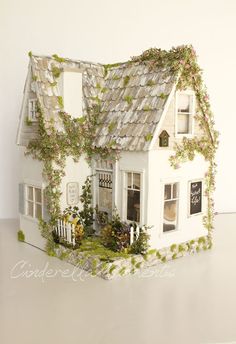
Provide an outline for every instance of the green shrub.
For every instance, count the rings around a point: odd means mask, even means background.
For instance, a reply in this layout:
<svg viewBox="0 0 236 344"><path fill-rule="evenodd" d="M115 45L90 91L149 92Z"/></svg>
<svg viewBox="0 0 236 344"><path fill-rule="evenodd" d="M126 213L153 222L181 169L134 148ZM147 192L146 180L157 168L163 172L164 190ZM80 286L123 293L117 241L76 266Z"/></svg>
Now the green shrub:
<svg viewBox="0 0 236 344"><path fill-rule="evenodd" d="M141 254L143 255L147 253L149 246L148 242L150 237L146 231L147 230L142 230L144 231L141 231L137 240L133 242L132 246L131 244L130 252L136 254Z"/></svg>
<svg viewBox="0 0 236 344"><path fill-rule="evenodd" d="M123 276L125 274L126 268L127 267L122 267L119 271L120 276Z"/></svg>
<svg viewBox="0 0 236 344"><path fill-rule="evenodd" d="M24 242L25 240L25 235L23 231L21 230L20 229L17 233L18 242L19 241Z"/></svg>
<svg viewBox="0 0 236 344"><path fill-rule="evenodd" d="M206 241L205 237L201 237L198 239L198 243L201 244L201 243L204 244L206 243Z"/></svg>
<svg viewBox="0 0 236 344"><path fill-rule="evenodd" d="M101 229L101 234L100 232L101 240L102 244L106 247L114 251L118 250L117 249L117 246L115 233L111 225L109 224L107 225Z"/></svg>
<svg viewBox="0 0 236 344"><path fill-rule="evenodd" d="M177 245L176 244L172 244L170 248L171 252L173 252L177 249Z"/></svg>

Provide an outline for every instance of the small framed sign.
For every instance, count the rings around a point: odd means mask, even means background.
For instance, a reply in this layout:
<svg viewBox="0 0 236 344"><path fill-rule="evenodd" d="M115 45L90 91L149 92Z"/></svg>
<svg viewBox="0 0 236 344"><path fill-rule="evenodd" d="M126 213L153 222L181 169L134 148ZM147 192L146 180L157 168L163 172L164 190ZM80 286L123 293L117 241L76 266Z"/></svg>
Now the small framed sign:
<svg viewBox="0 0 236 344"><path fill-rule="evenodd" d="M193 181L191 182L190 183L190 204L189 211L190 215L193 215L198 214L202 212L202 181Z"/></svg>
<svg viewBox="0 0 236 344"><path fill-rule="evenodd" d="M79 183L75 182L69 182L66 187L67 199L67 204L70 206L77 205L79 202Z"/></svg>

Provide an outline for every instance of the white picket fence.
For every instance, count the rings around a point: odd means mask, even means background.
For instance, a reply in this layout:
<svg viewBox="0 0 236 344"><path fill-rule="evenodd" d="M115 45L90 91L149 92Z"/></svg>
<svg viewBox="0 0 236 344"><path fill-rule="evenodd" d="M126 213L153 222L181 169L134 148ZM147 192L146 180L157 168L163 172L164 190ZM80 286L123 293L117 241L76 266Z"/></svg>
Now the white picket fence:
<svg viewBox="0 0 236 344"><path fill-rule="evenodd" d="M139 227L138 225L135 227L131 226L130 229L130 245L132 245L134 241L136 241L138 238L140 234L140 232L146 230L145 227Z"/></svg>
<svg viewBox="0 0 236 344"><path fill-rule="evenodd" d="M58 219L57 224L54 228L55 231L58 236L67 242L73 245L74 247L75 243L75 225L64 221L63 220L59 220Z"/></svg>
<svg viewBox="0 0 236 344"><path fill-rule="evenodd" d="M64 221L62 220L57 220L57 225L53 227L57 235L65 241L73 245L74 247L75 243L75 225ZM143 227L141 228L137 225L136 227L132 226L130 226L130 245L134 244L132 243L137 240L140 234L140 230L141 231L146 229Z"/></svg>

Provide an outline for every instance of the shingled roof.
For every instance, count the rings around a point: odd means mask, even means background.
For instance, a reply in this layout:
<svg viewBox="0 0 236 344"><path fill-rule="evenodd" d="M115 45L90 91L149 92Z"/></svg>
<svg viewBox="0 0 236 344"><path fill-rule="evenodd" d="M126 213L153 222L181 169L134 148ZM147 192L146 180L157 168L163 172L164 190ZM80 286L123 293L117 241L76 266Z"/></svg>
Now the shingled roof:
<svg viewBox="0 0 236 344"><path fill-rule="evenodd" d="M39 102L44 112L45 122L49 122L52 117L56 125L60 126L58 112L60 108L58 101L60 94L55 75L56 68L65 69L79 69L83 74L83 112L86 116L88 109L98 102L101 104L101 112L94 145L103 147L113 142L116 148L124 150L147 150L150 144L151 139L160 120L169 96L176 82L176 77L171 71L164 67L151 70L147 65L136 62L128 62L107 67L101 64L97 64L88 62L66 59L59 61L53 57L43 56L31 56L31 64L33 79L31 76L30 86L33 91L36 92Z"/></svg>

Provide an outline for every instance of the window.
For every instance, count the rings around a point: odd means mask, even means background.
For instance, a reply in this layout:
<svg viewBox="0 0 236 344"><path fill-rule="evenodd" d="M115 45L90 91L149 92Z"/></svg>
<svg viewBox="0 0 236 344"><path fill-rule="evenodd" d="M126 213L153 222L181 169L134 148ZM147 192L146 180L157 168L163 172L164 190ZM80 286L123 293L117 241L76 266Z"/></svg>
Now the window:
<svg viewBox="0 0 236 344"><path fill-rule="evenodd" d="M26 185L25 195L26 207L25 206L26 211L26 215L30 216L30 217L39 219L42 218L42 190L43 189L35 187Z"/></svg>
<svg viewBox="0 0 236 344"><path fill-rule="evenodd" d="M140 173L127 172L126 176L127 184L127 220L138 222L140 222L140 195L141 181L141 177Z"/></svg>
<svg viewBox="0 0 236 344"><path fill-rule="evenodd" d="M29 120L34 122L37 121L37 99L30 99L29 101L28 118Z"/></svg>
<svg viewBox="0 0 236 344"><path fill-rule="evenodd" d="M83 97L82 90L82 73L78 71L64 71L61 75L61 95L63 98L64 110L68 113L74 118L78 118L82 116L82 101Z"/></svg>
<svg viewBox="0 0 236 344"><path fill-rule="evenodd" d="M168 184L164 185L164 203L163 224L163 232L167 232L178 229L177 228L178 214L178 209L179 189L179 183L171 183L173 184Z"/></svg>
<svg viewBox="0 0 236 344"><path fill-rule="evenodd" d="M190 182L190 194L189 196L190 198L189 203L190 201L189 214L191 215L198 214L202 212L202 181L193 181L195 182Z"/></svg>
<svg viewBox="0 0 236 344"><path fill-rule="evenodd" d="M190 93L178 93L177 96L177 134L192 134L193 132L193 125L194 105L194 94Z"/></svg>

